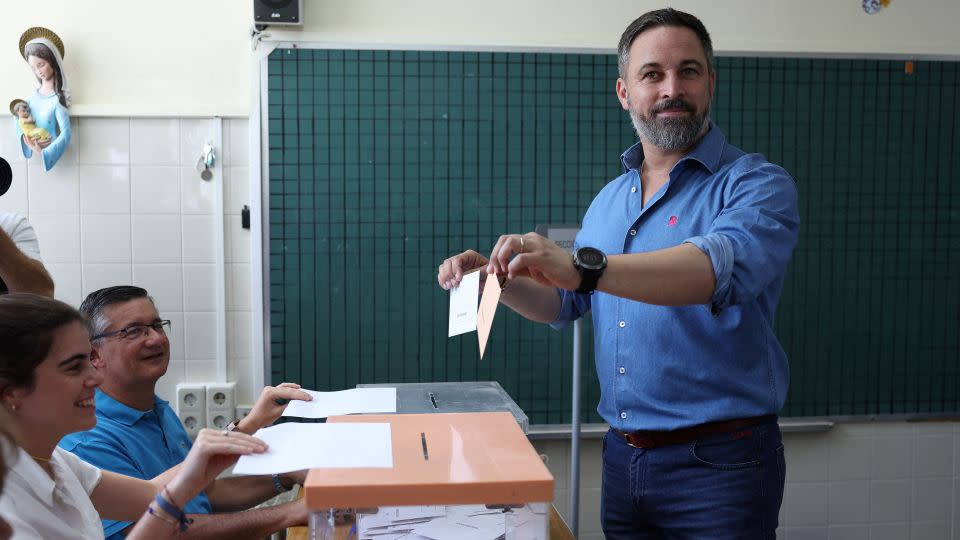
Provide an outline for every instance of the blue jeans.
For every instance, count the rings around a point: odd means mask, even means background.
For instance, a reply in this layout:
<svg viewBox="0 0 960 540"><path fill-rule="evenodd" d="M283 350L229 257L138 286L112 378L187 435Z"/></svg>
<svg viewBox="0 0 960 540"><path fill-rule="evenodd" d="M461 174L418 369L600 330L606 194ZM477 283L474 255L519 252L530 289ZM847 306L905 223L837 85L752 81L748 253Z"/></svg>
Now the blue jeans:
<svg viewBox="0 0 960 540"><path fill-rule="evenodd" d="M603 442L603 470L601 504L602 530L608 540L631 539L775 539L785 480L785 463L781 433L775 420L734 433L707 437L690 443L643 449L632 447L618 434L608 430Z"/></svg>

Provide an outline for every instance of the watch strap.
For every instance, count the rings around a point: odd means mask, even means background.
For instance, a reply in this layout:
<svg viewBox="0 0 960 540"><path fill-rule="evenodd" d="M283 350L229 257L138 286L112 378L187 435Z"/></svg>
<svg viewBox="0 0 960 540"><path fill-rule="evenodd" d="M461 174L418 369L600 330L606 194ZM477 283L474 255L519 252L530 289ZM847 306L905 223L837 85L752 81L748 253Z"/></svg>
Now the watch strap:
<svg viewBox="0 0 960 540"><path fill-rule="evenodd" d="M592 294L596 289L599 280L603 272L603 269L597 270L591 270L580 268L579 269L581 277L581 282L579 286L576 290L577 293L588 294Z"/></svg>

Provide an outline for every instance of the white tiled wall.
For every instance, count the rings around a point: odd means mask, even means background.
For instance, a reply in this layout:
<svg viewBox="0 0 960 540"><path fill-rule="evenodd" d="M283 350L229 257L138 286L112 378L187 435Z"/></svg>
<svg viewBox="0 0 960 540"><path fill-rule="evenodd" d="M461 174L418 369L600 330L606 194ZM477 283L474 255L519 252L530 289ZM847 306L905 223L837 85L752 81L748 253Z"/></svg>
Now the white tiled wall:
<svg viewBox="0 0 960 540"><path fill-rule="evenodd" d="M787 479L777 538L832 540L960 540L960 424L953 422L866 422L837 424L830 431L818 433L784 433L784 440L787 464ZM581 493L579 515L580 540L602 540L599 513L601 449L600 439L583 439L581 446ZM542 440L533 442L539 452L547 456L548 466L555 478L555 506L566 519L569 512L569 440Z"/></svg>
<svg viewBox="0 0 960 540"><path fill-rule="evenodd" d="M222 271L226 285L227 377L251 372L250 334L249 231L240 228L240 208L249 202L246 119L182 118L74 118L71 146L51 172L44 172L40 163L23 159L12 126L0 140L0 154L12 163L14 181L10 191L0 199L0 209L26 214L38 233L42 257L55 281L57 298L76 306L90 292L104 286L131 283L145 287L155 299L163 317L171 319L171 365L157 389L166 400L172 397L175 384L184 381L214 381L217 375L215 337L217 319L214 288L220 273L216 265L216 220L225 220L225 267ZM214 142L220 162L214 173L223 176L224 214L216 214L217 178L204 182L195 168L204 142ZM255 395L250 380L238 384L238 403L250 403ZM214 140L219 130L223 140Z"/></svg>
<svg viewBox="0 0 960 540"><path fill-rule="evenodd" d="M228 379L237 381L238 404L252 403L259 393L250 375L254 370L262 370L258 359L255 369L251 338L252 332L250 267L251 257L251 231L241 227L241 212L243 207L250 204L250 183L248 161L248 123L246 119L232 119L224 122L222 143L224 200L225 268L226 289L227 369Z"/></svg>

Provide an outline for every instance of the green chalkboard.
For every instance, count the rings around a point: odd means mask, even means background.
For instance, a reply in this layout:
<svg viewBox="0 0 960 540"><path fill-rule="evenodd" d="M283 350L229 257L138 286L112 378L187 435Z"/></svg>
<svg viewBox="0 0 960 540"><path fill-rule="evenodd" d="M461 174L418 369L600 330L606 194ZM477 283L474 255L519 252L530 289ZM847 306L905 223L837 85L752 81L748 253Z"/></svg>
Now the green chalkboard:
<svg viewBox="0 0 960 540"><path fill-rule="evenodd" d="M615 97L616 64L614 55L580 54L296 49L276 49L268 59L269 234L268 257L272 381L292 380L316 389L344 389L360 383L497 380L536 424L570 422L571 331L557 332L501 310L484 360L479 361L475 333L447 339L447 294L436 285L436 267L445 257L469 247L487 252L501 233L531 231L540 223L578 223L594 194L621 171L618 155L636 139ZM776 330L791 360L791 388L785 416L956 412L960 403L960 132L958 63L917 61L909 74L903 61L720 57L712 116L733 144L783 165L798 180L803 228L777 315ZM584 331L583 419L595 422L598 394L589 323Z"/></svg>

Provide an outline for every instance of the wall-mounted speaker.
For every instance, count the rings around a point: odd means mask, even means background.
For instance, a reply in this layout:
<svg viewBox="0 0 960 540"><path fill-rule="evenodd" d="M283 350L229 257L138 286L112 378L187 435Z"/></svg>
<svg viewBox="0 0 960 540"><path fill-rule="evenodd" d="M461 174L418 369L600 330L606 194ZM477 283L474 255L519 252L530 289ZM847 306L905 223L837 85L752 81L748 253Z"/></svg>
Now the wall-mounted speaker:
<svg viewBox="0 0 960 540"><path fill-rule="evenodd" d="M302 0L254 0L254 24L259 25L301 25Z"/></svg>

